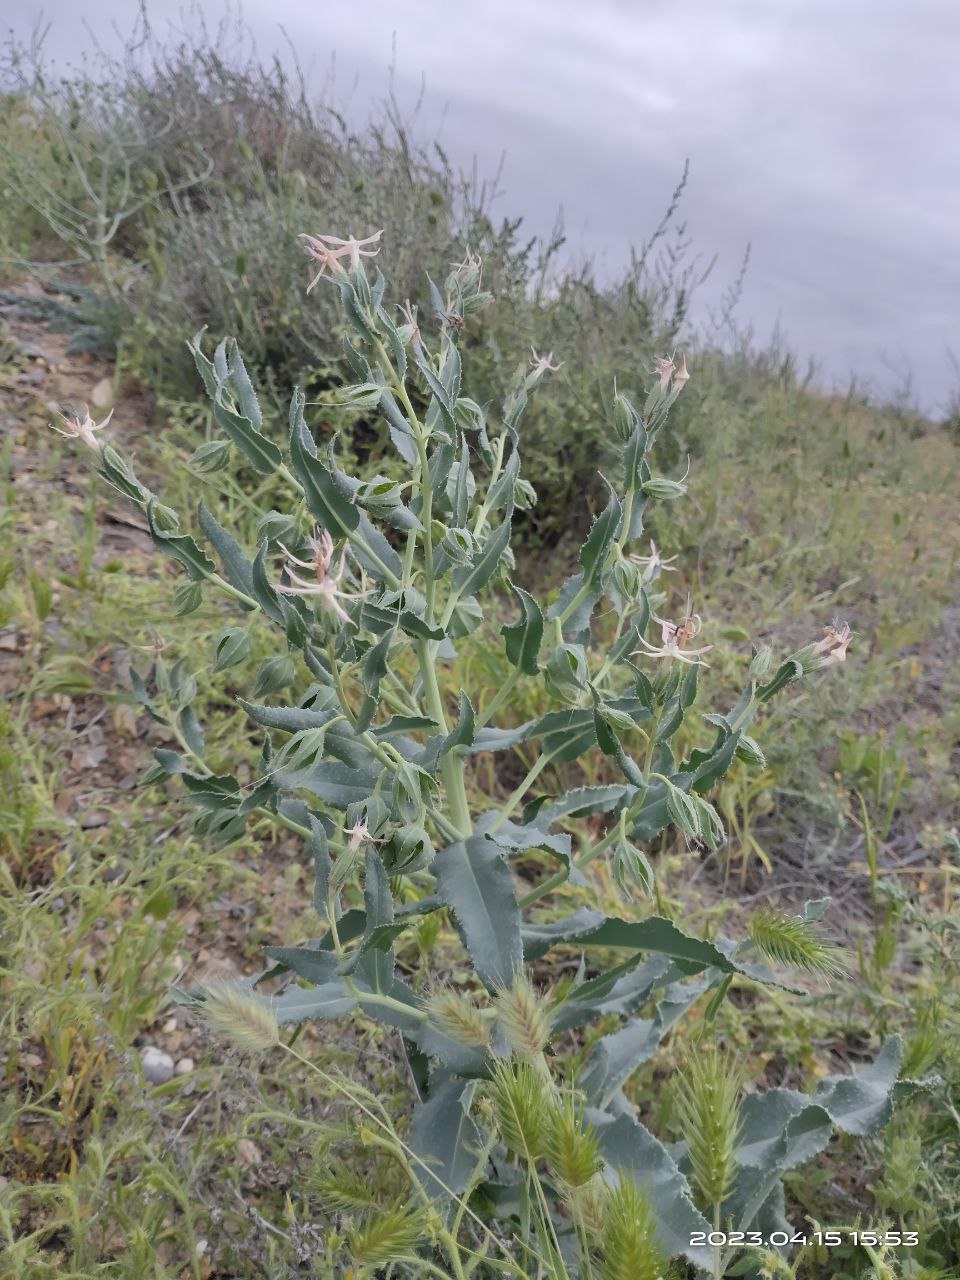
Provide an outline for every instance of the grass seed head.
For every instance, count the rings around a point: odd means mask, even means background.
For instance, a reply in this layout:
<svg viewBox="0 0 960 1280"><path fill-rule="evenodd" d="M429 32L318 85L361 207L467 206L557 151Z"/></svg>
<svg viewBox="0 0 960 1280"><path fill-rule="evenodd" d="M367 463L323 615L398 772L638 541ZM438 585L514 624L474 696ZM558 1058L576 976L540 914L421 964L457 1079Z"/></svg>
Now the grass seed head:
<svg viewBox="0 0 960 1280"><path fill-rule="evenodd" d="M551 1017L542 995L537 992L525 977L518 975L512 988L499 992L497 1002L500 1024L513 1051L520 1057L528 1060L537 1058L541 1055L549 1040L551 1027Z"/></svg>
<svg viewBox="0 0 960 1280"><path fill-rule="evenodd" d="M529 1163L534 1163L546 1153L546 1109L544 1103L545 1083L542 1075L533 1064L523 1061L512 1063L501 1060L495 1066L493 1076L493 1096L497 1121L501 1136L508 1148Z"/></svg>
<svg viewBox="0 0 960 1280"><path fill-rule="evenodd" d="M411 1254L423 1240L426 1234L425 1223L421 1214L401 1206L389 1208L379 1208L364 1217L347 1235L347 1247L351 1261L369 1268L379 1268Z"/></svg>
<svg viewBox="0 0 960 1280"><path fill-rule="evenodd" d="M548 1108L545 1138L547 1158L555 1174L569 1187L580 1187L590 1182L602 1166L599 1144L592 1128L584 1121L582 1105L572 1093L567 1092L561 1098L552 1100L552 1105Z"/></svg>
<svg viewBox="0 0 960 1280"><path fill-rule="evenodd" d="M603 1254L599 1272L604 1280L662 1280L665 1262L656 1243L653 1214L644 1192L628 1175L623 1174L607 1198L602 1231Z"/></svg>
<svg viewBox="0 0 960 1280"><path fill-rule="evenodd" d="M251 1053L265 1052L277 1045L280 1039L278 1021L268 1001L255 995L247 988L238 983L222 982L206 988L202 1009L203 1017L215 1031L230 1039L239 1047Z"/></svg>
<svg viewBox="0 0 960 1280"><path fill-rule="evenodd" d="M741 1126L740 1107L741 1073L728 1055L716 1049L698 1050L688 1065L679 1085L677 1109L693 1170L694 1180L708 1205L721 1204L730 1193L736 1163L735 1150Z"/></svg>
<svg viewBox="0 0 960 1280"><path fill-rule="evenodd" d="M813 923L798 916L787 916L768 908L757 912L751 920L749 930L751 938L757 948L772 961L826 977L837 977L845 971L840 949L823 941Z"/></svg>
<svg viewBox="0 0 960 1280"><path fill-rule="evenodd" d="M487 1048L490 1036L489 1024L475 1004L471 1000L452 990L437 992L430 1000L427 1007L428 1021L449 1038L463 1045L480 1048Z"/></svg>

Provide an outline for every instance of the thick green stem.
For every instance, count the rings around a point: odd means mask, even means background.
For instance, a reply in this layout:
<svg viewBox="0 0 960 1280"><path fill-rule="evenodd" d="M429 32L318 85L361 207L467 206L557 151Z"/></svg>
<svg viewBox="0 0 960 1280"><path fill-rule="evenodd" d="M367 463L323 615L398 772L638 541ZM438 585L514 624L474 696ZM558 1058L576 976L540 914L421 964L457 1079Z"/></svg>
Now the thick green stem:
<svg viewBox="0 0 960 1280"><path fill-rule="evenodd" d="M461 836L467 836L473 830L466 790L462 758L449 751L442 760L441 769L447 799L454 824ZM428 640L418 640L416 647L428 712L437 721L443 732L447 733L447 721L436 672L434 648Z"/></svg>

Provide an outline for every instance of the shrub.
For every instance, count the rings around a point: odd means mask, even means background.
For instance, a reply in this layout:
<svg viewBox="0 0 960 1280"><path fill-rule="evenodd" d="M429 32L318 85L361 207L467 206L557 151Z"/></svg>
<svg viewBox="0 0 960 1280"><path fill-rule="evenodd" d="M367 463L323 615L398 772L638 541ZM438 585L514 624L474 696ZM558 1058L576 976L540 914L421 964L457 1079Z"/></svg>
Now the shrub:
<svg viewBox="0 0 960 1280"><path fill-rule="evenodd" d="M654 451L690 376L685 359L660 358L640 406L619 392L609 398L607 499L580 549L579 566L549 605L513 579L512 524L536 494L522 467L524 413L556 366L546 354L519 368L496 414L468 394L463 357L489 303L479 259L471 255L431 290L430 322L412 306L389 307L384 276L366 269L379 252L380 231L363 239L304 236L319 284L332 288L351 336L344 344L353 379L319 401L323 409L380 415L395 453L390 475L347 475L334 436L321 443L308 422L318 405L294 390L286 440L257 396L235 340L225 339L209 357L199 334L190 346L222 436L208 446L196 482L215 494L218 468L272 481L276 509L261 512L257 550L246 549L203 500L197 508L201 545L84 413L66 417L61 430L89 445L103 479L139 509L157 546L184 570L176 612L194 611L209 591L235 601L237 621L215 639L216 668L240 670L254 627L270 626L275 646L239 704L261 735L260 768L249 784L209 759L194 702L197 684L182 662L135 677L136 697L176 738L178 750L158 749L152 779L178 778L198 808L197 831L225 841L261 821L297 834L314 868L313 912L324 928L321 940L269 948L272 967L251 987L185 993L182 998L249 1049L299 1054L277 1029L309 1019L369 1018L401 1033L416 1092L408 1136L348 1082L337 1082L403 1170L405 1208L395 1200L355 1223L342 1239L357 1264L465 1277L478 1250L502 1275L552 1274L661 1275L665 1258L682 1258L720 1277L737 1251L710 1233L739 1230L782 1246L789 1241L781 1183L784 1173L824 1148L833 1132L874 1133L913 1084L897 1081L901 1047L894 1036L858 1075L826 1078L811 1096L779 1088L742 1097L738 1065L710 1049L691 1068L679 1110L685 1141L669 1149L639 1121L622 1088L681 1015L700 1016L706 1051L714 1018L735 981L788 986L799 969L813 981L836 971L839 958L818 933L826 902L811 902L794 918L765 911L742 938L701 939L658 911L651 843L670 826L693 847L717 847L725 832L708 795L735 759L762 768L763 755L747 731L764 707L800 681L846 659L852 632L840 622L778 662L767 647L755 647L745 688L732 709L705 715L711 739L681 752L678 731L700 702L700 676L712 647L690 602L671 618L660 554L638 554L650 505L683 498L684 482L654 471ZM397 950L428 920L444 912L454 920L470 970L460 983L422 951L411 983L397 967ZM522 747L532 763L501 806L470 802L470 764L480 753L507 756ZM484 705L457 678L473 645L499 644L511 673ZM590 892L587 868L607 860L622 894L622 915L572 903ZM540 991L550 953L565 946L598 957L561 991ZM600 756L617 781L557 788L558 769ZM621 1028L595 1039L578 1073L563 1052L593 1021L622 1016ZM549 710L517 725L505 714L515 690L537 685ZM483 618L508 590L514 616L493 634ZM281 974L293 979L275 996L257 989Z"/></svg>

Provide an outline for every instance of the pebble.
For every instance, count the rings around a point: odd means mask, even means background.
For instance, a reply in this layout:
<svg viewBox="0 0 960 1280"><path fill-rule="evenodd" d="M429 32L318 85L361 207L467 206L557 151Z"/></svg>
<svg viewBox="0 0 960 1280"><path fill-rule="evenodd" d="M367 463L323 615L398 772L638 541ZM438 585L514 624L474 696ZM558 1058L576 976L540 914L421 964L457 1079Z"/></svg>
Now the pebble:
<svg viewBox="0 0 960 1280"><path fill-rule="evenodd" d="M174 1063L172 1057L167 1053L153 1046L147 1045L141 1051L141 1062L144 1075L149 1083L159 1085L168 1082L174 1074Z"/></svg>
<svg viewBox="0 0 960 1280"><path fill-rule="evenodd" d="M79 818L80 827L86 830L94 829L105 826L109 823L110 816L107 811L99 809L92 809L84 812Z"/></svg>
<svg viewBox="0 0 960 1280"><path fill-rule="evenodd" d="M175 1068L175 1075L180 1076L187 1075L194 1070L195 1064L192 1058L188 1057L183 1057L177 1061Z"/></svg>

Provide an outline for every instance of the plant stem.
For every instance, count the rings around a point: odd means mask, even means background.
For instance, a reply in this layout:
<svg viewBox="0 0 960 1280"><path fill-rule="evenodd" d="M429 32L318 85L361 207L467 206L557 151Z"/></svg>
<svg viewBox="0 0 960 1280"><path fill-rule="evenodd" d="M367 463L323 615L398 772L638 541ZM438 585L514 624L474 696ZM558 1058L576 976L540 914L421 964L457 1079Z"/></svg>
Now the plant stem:
<svg viewBox="0 0 960 1280"><path fill-rule="evenodd" d="M552 757L548 755L541 755L530 768L525 776L501 807L489 830L494 832L506 821L516 805L539 775L550 762Z"/></svg>
<svg viewBox="0 0 960 1280"><path fill-rule="evenodd" d="M441 770L446 794L454 825L461 837L468 836L473 829L466 789L462 759L450 751L444 757L441 763ZM425 640L417 640L416 649L428 712L438 723L445 734L448 730L446 717L436 672L433 649L431 643Z"/></svg>
<svg viewBox="0 0 960 1280"><path fill-rule="evenodd" d="M568 881L569 874L565 869L555 873L519 900L522 908L530 905ZM579 872L616 841L619 827L615 823L604 837L574 861L571 866Z"/></svg>
<svg viewBox="0 0 960 1280"><path fill-rule="evenodd" d="M476 725L479 729L488 723L495 713L511 694L519 679L520 673L519 668L513 668L505 681L481 715L477 717Z"/></svg>

